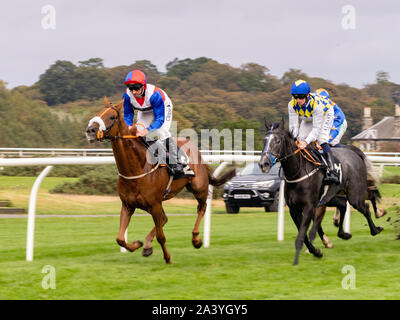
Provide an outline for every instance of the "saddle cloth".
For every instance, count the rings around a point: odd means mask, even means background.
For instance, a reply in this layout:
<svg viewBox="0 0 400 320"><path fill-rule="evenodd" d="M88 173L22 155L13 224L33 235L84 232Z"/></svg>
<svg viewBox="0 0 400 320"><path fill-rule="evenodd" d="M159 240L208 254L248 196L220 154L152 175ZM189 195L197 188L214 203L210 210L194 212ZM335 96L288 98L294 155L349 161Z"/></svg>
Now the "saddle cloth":
<svg viewBox="0 0 400 320"><path fill-rule="evenodd" d="M144 140L143 138L143 142L150 154L152 163L156 164L160 160L161 166L166 166L168 171L169 175L173 176L173 172L169 166L170 161L169 157L169 153L166 148L165 144L161 143L157 143L157 140ZM193 176L195 175L193 171L189 166L189 158L187 154L181 149L177 145L177 151L178 155L176 159L173 160L183 165L183 171L184 175L174 176L174 180L179 178Z"/></svg>

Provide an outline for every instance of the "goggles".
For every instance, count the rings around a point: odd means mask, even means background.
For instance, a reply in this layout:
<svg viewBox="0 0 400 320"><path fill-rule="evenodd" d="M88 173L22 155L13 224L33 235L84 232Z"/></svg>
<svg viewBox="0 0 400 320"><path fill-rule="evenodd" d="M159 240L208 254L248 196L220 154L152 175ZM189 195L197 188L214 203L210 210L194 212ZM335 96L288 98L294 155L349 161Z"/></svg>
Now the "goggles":
<svg viewBox="0 0 400 320"><path fill-rule="evenodd" d="M143 86L143 85L139 83L135 83L133 84L128 84L127 87L130 91L136 91L140 90Z"/></svg>
<svg viewBox="0 0 400 320"><path fill-rule="evenodd" d="M294 94L292 95L294 99L303 99L307 98L307 94Z"/></svg>

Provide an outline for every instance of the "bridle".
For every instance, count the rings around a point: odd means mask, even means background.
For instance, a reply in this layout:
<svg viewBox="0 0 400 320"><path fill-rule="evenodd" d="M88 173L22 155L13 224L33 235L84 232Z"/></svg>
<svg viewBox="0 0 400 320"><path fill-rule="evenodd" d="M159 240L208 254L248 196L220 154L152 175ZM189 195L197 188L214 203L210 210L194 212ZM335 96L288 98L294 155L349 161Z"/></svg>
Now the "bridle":
<svg viewBox="0 0 400 320"><path fill-rule="evenodd" d="M100 130L101 128L100 126L96 136L98 141L102 141L106 139L112 141L119 139L132 139L137 138L140 136L129 135L117 136L113 136L108 134L113 127L120 119L120 112L117 108L110 104L107 108L100 116L94 118L100 118L103 123L105 122L103 121L102 120L102 116L108 112L111 109L117 112L117 116L113 119L113 122L109 126L102 130Z"/></svg>
<svg viewBox="0 0 400 320"><path fill-rule="evenodd" d="M281 140L280 148L277 155L269 151L269 146L271 141L271 137L273 128L273 123L270 130L267 134L268 136L266 144L264 148L263 153L267 153L271 160L271 166L278 162L285 162L290 158L298 153L309 162L313 163L313 164L317 165L317 168L303 176L298 179L292 180L284 179L288 183L296 183L304 180L310 177L315 173L321 168L321 163L316 160L309 152L309 151L305 149L301 149L299 146L299 142L296 140L297 149L293 152L289 154L284 156L280 156L282 153L282 146L283 148L282 137ZM273 133L276 135L283 135L281 134ZM300 172L301 165L299 169Z"/></svg>
<svg viewBox="0 0 400 320"><path fill-rule="evenodd" d="M114 141L118 139L132 139L139 138L139 136L130 135L114 136L108 134L113 127L120 119L120 112L117 108L110 104L105 111L101 112L100 116L94 117L89 123L89 127L92 122L96 122L100 125L96 136L98 141L102 141L106 139L109 140ZM102 121L102 116L106 114L110 109L111 109L117 112L117 117L114 118L110 126L106 127L103 120ZM123 178L129 180L138 179L143 177L153 172L159 168L160 164L160 159L155 166L151 170L140 175L134 176L127 176L123 175L118 171L118 175ZM149 147L143 138L139 140L143 143L145 147ZM171 176L166 192L168 190L171 184L173 176Z"/></svg>
<svg viewBox="0 0 400 320"><path fill-rule="evenodd" d="M300 148L296 149L293 153L284 156L280 156L282 153L282 148L283 144L281 142L280 148L277 155L269 151L269 147L271 140L272 130L274 129L274 125L272 124L270 131L267 133L268 137L264 148L263 153L267 153L270 157L271 161L271 166L278 162L282 162L286 161L291 157L295 155L302 150ZM280 135L275 133L274 133L276 135ZM281 141L283 140L282 138Z"/></svg>

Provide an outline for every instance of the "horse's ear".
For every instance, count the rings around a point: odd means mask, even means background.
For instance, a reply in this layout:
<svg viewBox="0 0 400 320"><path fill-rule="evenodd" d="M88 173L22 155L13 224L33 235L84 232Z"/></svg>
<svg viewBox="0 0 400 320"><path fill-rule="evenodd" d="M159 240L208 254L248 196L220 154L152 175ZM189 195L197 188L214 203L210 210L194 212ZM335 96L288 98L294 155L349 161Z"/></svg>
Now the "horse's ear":
<svg viewBox="0 0 400 320"><path fill-rule="evenodd" d="M121 109L124 103L124 102L123 98L119 103L119 104L115 106L120 112L121 110Z"/></svg>
<svg viewBox="0 0 400 320"><path fill-rule="evenodd" d="M264 117L264 124L266 129L269 129L272 125L272 124L269 120L268 121L266 117Z"/></svg>
<svg viewBox="0 0 400 320"><path fill-rule="evenodd" d="M280 128L282 129L286 128L284 126L284 117L282 116L280 123Z"/></svg>
<svg viewBox="0 0 400 320"><path fill-rule="evenodd" d="M109 106L110 104L108 100L107 96L104 96L104 104L105 106Z"/></svg>

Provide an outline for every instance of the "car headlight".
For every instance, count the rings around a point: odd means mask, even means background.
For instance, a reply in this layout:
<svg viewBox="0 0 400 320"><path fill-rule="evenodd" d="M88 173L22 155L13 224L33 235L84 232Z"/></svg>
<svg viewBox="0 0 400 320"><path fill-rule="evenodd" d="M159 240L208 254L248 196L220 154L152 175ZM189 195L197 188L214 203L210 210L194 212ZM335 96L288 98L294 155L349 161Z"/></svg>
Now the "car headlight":
<svg viewBox="0 0 400 320"><path fill-rule="evenodd" d="M273 186L274 182L274 180L268 180L266 181L256 182L254 185L255 187L260 188L267 188Z"/></svg>
<svg viewBox="0 0 400 320"><path fill-rule="evenodd" d="M230 187L232 184L231 180L230 182L229 180L225 185L225 187Z"/></svg>

